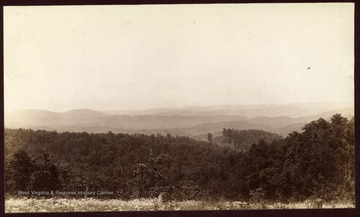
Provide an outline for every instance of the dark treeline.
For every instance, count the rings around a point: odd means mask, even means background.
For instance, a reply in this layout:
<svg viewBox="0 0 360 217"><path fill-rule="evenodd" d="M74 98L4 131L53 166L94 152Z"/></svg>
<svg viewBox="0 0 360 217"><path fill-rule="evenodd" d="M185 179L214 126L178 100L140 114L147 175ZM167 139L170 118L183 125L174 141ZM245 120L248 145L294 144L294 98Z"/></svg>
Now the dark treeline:
<svg viewBox="0 0 360 217"><path fill-rule="evenodd" d="M175 199L181 200L194 199L216 199L247 200L259 197L263 200L298 201L313 197L319 197L325 200L344 199L354 199L354 122L336 114L329 121L320 119L307 124L301 133L293 132L284 139L280 138L272 141L260 140L246 151L239 151L229 148L223 148L214 143L197 141L184 137L153 135L149 136L140 134L133 135L108 133L99 134L39 131L28 129L5 129L5 188L8 195L18 195L17 191L35 190L42 191L50 190L71 191L96 191L100 190L113 191L112 197L126 199L157 196L160 191L170 191ZM224 137L228 139L230 135L240 141L240 131L224 129Z"/></svg>

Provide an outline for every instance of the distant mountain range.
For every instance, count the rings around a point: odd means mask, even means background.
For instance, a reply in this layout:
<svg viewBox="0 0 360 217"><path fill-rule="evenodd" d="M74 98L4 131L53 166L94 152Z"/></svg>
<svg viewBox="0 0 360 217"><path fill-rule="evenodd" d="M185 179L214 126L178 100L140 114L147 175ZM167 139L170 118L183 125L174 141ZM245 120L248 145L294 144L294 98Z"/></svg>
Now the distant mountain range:
<svg viewBox="0 0 360 217"><path fill-rule="evenodd" d="M353 108L353 105L350 103L342 104L327 102L320 102L316 103L300 103L278 104L266 104L244 105L225 105L203 106L197 106L178 108L159 108L140 110L129 110L107 111L106 113L114 115L164 115L171 116L175 115L190 116L206 116L221 115L240 116L244 116L248 118L253 118L261 116L275 117L277 116L302 117L314 115L332 110L336 110L346 108Z"/></svg>
<svg viewBox="0 0 360 217"><path fill-rule="evenodd" d="M232 128L241 130L248 129L264 130L272 133L276 133L284 136L293 131L301 131L301 128L306 124L321 117L327 119L336 113L340 113L344 116L349 118L354 115L354 110L352 107L346 108L340 108L335 105L323 103L313 104L296 104L274 105L233 105L198 107L188 107L176 109L172 108L152 109L145 110L111 111L96 111L88 109L78 109L65 112L53 112L45 110L21 110L5 114L5 127L10 128L26 128L52 130L58 131L104 133L110 131L117 133L169 134L183 136L187 136L201 140L205 140L209 132L215 135L220 135L223 128Z"/></svg>

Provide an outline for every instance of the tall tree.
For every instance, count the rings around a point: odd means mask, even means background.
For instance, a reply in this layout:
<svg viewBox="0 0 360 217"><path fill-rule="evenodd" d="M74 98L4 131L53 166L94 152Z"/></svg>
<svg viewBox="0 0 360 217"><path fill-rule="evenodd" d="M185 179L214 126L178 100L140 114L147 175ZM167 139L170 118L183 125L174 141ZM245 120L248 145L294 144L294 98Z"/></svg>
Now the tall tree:
<svg viewBox="0 0 360 217"><path fill-rule="evenodd" d="M208 142L211 143L213 142L213 137L211 133L208 133L207 136Z"/></svg>
<svg viewBox="0 0 360 217"><path fill-rule="evenodd" d="M30 186L30 182L31 176L35 169L35 165L32 159L29 155L28 153L23 150L19 150L12 156L5 170L6 175L5 179L6 183L7 191L22 191L29 190Z"/></svg>

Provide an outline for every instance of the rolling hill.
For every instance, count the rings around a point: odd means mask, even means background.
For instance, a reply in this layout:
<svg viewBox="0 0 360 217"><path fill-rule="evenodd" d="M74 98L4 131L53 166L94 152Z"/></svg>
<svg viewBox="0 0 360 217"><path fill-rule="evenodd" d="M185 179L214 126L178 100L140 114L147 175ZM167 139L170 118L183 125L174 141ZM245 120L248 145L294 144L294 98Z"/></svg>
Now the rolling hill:
<svg viewBox="0 0 360 217"><path fill-rule="evenodd" d="M128 113L112 112L104 112L87 109L78 109L65 112L54 112L43 110L22 110L5 114L5 128L25 128L55 130L60 132L64 131L102 133L110 131L117 133L169 134L183 136L187 136L201 140L206 138L207 133L219 133L224 128L243 130L253 129L266 131L284 136L293 131L300 131L305 124L322 117L327 119L336 113L340 113L347 117L352 117L354 112L353 108L346 108L326 110L317 109L313 110L321 113L312 113L308 116L299 117L295 116L285 115L271 116L278 114L292 114L302 108L307 108L312 107L307 104L300 106L300 104L291 104L282 106L278 105L221 106L199 107L189 107L178 109L155 109L139 111L125 111ZM255 117L252 116L262 114Z"/></svg>

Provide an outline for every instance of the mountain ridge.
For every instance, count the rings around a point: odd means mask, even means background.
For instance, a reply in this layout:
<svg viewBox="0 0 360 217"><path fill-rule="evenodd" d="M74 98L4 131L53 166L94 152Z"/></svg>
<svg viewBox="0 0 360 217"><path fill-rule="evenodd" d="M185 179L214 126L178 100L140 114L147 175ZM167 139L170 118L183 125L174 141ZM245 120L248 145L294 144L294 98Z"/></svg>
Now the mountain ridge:
<svg viewBox="0 0 360 217"><path fill-rule="evenodd" d="M77 132L81 131L98 133L101 132L113 131L119 133L168 134L183 136L198 137L203 134L219 132L224 128L232 128L242 130L248 129L263 130L273 133L277 133L284 136L293 131L293 130L300 131L305 124L321 117L327 119L336 113L342 113L344 117L349 117L353 116L354 108L346 108L322 110L318 113L313 113L309 116L297 117L284 116L282 110L291 109L290 107L276 108L271 105L255 105L262 111L260 115L255 117L242 115L232 115L235 113L228 110L224 112L221 111L206 113L207 108L197 107L198 111L185 112L181 109L174 113L169 112L163 113L166 109L157 114L139 114L141 115L128 114L118 115L110 113L88 109L76 109L63 112L54 112L46 110L33 109L29 110L19 110L5 115L5 127L10 128L52 129L58 131L73 131ZM257 114L259 111L254 112L250 110L250 114ZM229 106L236 109L239 106ZM288 111L284 113L293 113L293 111ZM275 114L281 114L277 116L270 116ZM205 111L201 113L201 108ZM271 111L266 110L265 107ZM195 114L202 113L199 115Z"/></svg>

